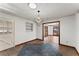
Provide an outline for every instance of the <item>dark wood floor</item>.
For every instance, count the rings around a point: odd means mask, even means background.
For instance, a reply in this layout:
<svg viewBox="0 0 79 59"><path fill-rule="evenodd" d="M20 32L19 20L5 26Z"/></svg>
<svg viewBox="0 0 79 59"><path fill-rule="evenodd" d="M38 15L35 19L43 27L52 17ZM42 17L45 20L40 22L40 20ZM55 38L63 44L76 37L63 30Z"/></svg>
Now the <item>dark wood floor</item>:
<svg viewBox="0 0 79 59"><path fill-rule="evenodd" d="M25 44L21 44L23 45L19 45L14 48L12 48L2 51L0 51L0 56L17 56L19 52L21 49ZM61 45L59 47L59 51L65 56L78 56L78 54L74 48L69 47ZM39 40L35 40L27 43L28 45L28 43L35 44L42 44L44 42Z"/></svg>

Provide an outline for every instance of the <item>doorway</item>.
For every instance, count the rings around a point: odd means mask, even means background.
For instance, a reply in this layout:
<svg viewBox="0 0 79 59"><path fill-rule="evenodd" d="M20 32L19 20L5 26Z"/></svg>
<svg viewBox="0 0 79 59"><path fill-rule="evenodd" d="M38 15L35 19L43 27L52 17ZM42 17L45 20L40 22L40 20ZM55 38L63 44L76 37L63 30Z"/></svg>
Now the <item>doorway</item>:
<svg viewBox="0 0 79 59"><path fill-rule="evenodd" d="M60 21L53 21L55 22L51 22L43 23L42 25L43 29L42 27L42 35L43 33L42 38L43 39L45 43L55 43L59 45L60 43Z"/></svg>

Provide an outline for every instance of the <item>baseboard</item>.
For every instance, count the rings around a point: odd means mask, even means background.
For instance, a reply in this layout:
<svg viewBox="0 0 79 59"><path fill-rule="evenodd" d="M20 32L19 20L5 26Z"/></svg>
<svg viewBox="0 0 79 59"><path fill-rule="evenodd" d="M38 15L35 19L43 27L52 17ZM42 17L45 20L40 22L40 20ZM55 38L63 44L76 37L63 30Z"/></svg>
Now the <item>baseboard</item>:
<svg viewBox="0 0 79 59"><path fill-rule="evenodd" d="M64 46L73 48L75 47L68 45L59 43L61 44L58 44Z"/></svg>
<svg viewBox="0 0 79 59"><path fill-rule="evenodd" d="M74 47L78 55L79 55L79 54L78 50Z"/></svg>
<svg viewBox="0 0 79 59"><path fill-rule="evenodd" d="M37 40L41 40L43 39L37 38L35 39Z"/></svg>
<svg viewBox="0 0 79 59"><path fill-rule="evenodd" d="M36 38L36 40L38 40L45 41L41 39L39 39L41 38Z"/></svg>
<svg viewBox="0 0 79 59"><path fill-rule="evenodd" d="M24 42L22 43L15 46L15 47L18 46L22 45L26 43L27 43L31 42L37 40L43 41L41 39L37 38L34 39L26 42Z"/></svg>
<svg viewBox="0 0 79 59"><path fill-rule="evenodd" d="M79 53L75 47L69 45L63 44L59 44L67 47L69 47L74 48L76 51L79 57Z"/></svg>

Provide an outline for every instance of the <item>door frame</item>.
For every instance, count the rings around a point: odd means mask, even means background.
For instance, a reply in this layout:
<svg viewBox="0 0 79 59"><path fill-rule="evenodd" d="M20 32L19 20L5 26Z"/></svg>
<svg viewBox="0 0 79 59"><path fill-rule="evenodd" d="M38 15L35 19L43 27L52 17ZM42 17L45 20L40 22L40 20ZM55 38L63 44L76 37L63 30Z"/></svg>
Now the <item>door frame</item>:
<svg viewBox="0 0 79 59"><path fill-rule="evenodd" d="M53 23L57 23L58 22L59 24L59 46L60 44L60 21L52 21L54 22L48 22L42 23L42 39L44 42L44 24Z"/></svg>

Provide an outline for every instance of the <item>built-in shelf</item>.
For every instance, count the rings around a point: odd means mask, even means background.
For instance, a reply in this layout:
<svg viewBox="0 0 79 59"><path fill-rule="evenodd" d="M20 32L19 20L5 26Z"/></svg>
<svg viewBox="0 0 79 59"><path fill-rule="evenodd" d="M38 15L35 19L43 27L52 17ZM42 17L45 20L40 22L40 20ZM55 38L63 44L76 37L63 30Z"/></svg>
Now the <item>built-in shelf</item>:
<svg viewBox="0 0 79 59"><path fill-rule="evenodd" d="M33 31L33 24L28 22L26 22L26 31Z"/></svg>

